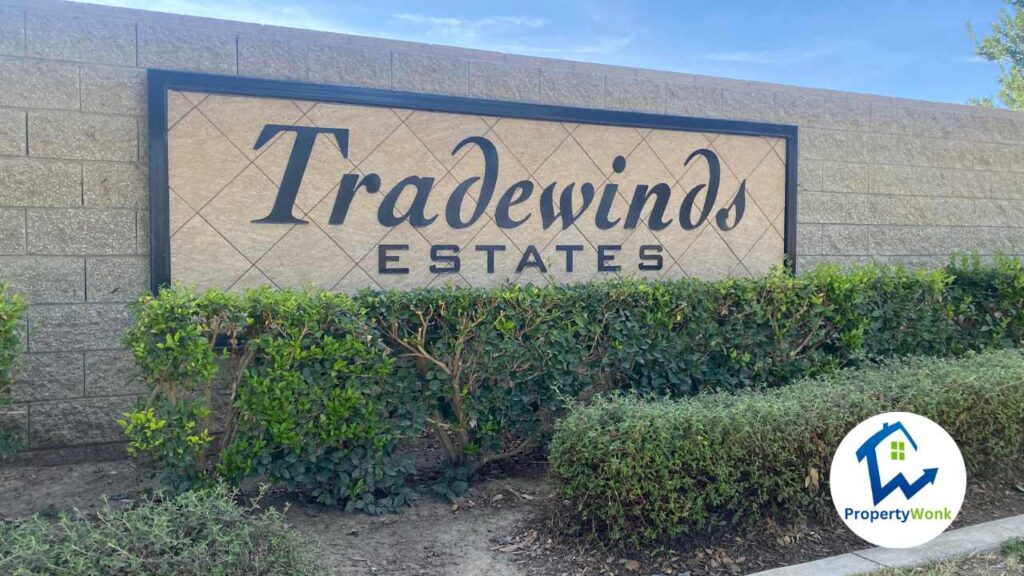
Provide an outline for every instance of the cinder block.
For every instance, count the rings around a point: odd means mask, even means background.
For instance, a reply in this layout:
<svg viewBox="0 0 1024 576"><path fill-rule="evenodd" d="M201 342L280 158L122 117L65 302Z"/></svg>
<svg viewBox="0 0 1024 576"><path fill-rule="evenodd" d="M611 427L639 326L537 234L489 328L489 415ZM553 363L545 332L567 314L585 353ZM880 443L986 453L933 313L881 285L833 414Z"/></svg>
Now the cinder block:
<svg viewBox="0 0 1024 576"><path fill-rule="evenodd" d="M931 255L945 255L951 253L954 249L953 243L954 233L954 228L929 226L885 226L871 228L871 253L879 256L898 255L922 256Z"/></svg>
<svg viewBox="0 0 1024 576"><path fill-rule="evenodd" d="M309 74L308 42L297 41L264 35L249 36L245 35L238 37L238 73L243 76L295 80L308 80ZM338 46L337 51L344 51L344 47Z"/></svg>
<svg viewBox="0 0 1024 576"><path fill-rule="evenodd" d="M605 77L599 74L553 69L541 69L540 84L540 101L547 103L561 105L594 108L604 107Z"/></svg>
<svg viewBox="0 0 1024 576"><path fill-rule="evenodd" d="M144 394L147 389L140 372L135 363L131 352L127 350L85 352L85 392L88 397L119 396L131 394Z"/></svg>
<svg viewBox="0 0 1024 576"><path fill-rule="evenodd" d="M0 256L0 279L9 283L14 290L26 297L31 304L54 303L72 303L83 302L85 298L85 277L84 262L83 258L53 256Z"/></svg>
<svg viewBox="0 0 1024 576"><path fill-rule="evenodd" d="M83 111L119 114L141 115L145 112L146 76L145 70L133 68L124 68L105 66L83 66L81 70L81 106Z"/></svg>
<svg viewBox="0 0 1024 576"><path fill-rule="evenodd" d="M136 396L77 399L34 403L29 406L30 415L29 447L33 449L53 448L124 440L123 432L117 422L125 413L133 408L138 400Z"/></svg>
<svg viewBox="0 0 1024 576"><path fill-rule="evenodd" d="M20 56L24 54L24 12L23 8L14 6L0 6L0 54Z"/></svg>
<svg viewBox="0 0 1024 576"><path fill-rule="evenodd" d="M18 402L79 398L84 397L84 365L82 353L46 353L44 354L27 354L24 359L25 363L24 370L16 377L12 392L13 401Z"/></svg>
<svg viewBox="0 0 1024 576"><path fill-rule="evenodd" d="M42 109L75 109L79 108L78 67L73 64L14 58L0 58L0 106Z"/></svg>
<svg viewBox="0 0 1024 576"><path fill-rule="evenodd" d="M823 171L825 162L820 160L816 160L800 157L798 163L798 168L797 185L799 190L821 191L823 182Z"/></svg>
<svg viewBox="0 0 1024 576"><path fill-rule="evenodd" d="M76 162L27 158L0 158L0 205L11 206L54 207L80 206L82 201L81 172L81 165Z"/></svg>
<svg viewBox="0 0 1024 576"><path fill-rule="evenodd" d="M448 56L418 53L392 52L392 71L393 87L398 90L428 93L458 95L467 95L469 91L469 60Z"/></svg>
<svg viewBox="0 0 1024 576"><path fill-rule="evenodd" d="M842 160L847 159L847 142L850 138L852 133L833 130L827 130L808 128L802 128L799 132L799 142L801 159L805 158L817 160ZM872 162L872 160L864 159L858 159L853 161Z"/></svg>
<svg viewBox="0 0 1024 576"><path fill-rule="evenodd" d="M723 88L723 97L722 114L724 118L748 121L756 121L771 122L775 121L775 94L765 90L738 88Z"/></svg>
<svg viewBox="0 0 1024 576"><path fill-rule="evenodd" d="M27 140L26 123L26 112L20 110L0 109L0 156L13 156L26 154L26 144Z"/></svg>
<svg viewBox="0 0 1024 576"><path fill-rule="evenodd" d="M872 228L858 225L822 225L821 250L822 255L871 255L871 236Z"/></svg>
<svg viewBox="0 0 1024 576"><path fill-rule="evenodd" d="M841 97L826 97L823 101L823 113L818 127L824 128L859 131L868 130L870 123L870 114L871 106L869 102L861 99Z"/></svg>
<svg viewBox="0 0 1024 576"><path fill-rule="evenodd" d="M136 65L135 42L135 23L125 19L89 17L63 10L55 11L41 11L29 10L26 15L26 52L27 56L56 60L86 62L132 66Z"/></svg>
<svg viewBox="0 0 1024 576"><path fill-rule="evenodd" d="M722 114L723 88L719 86L713 86L689 83L673 82L666 82L666 109L669 114L697 117L720 118Z"/></svg>
<svg viewBox="0 0 1024 576"><path fill-rule="evenodd" d="M635 76L607 75L605 81L605 106L612 109L658 113L664 113L666 109L666 91L665 82L649 79L642 79Z"/></svg>
<svg viewBox="0 0 1024 576"><path fill-rule="evenodd" d="M381 88L391 88L391 54L389 50L380 46L344 45L331 44L321 45L317 44L308 47L309 79L314 82Z"/></svg>
<svg viewBox="0 0 1024 576"><path fill-rule="evenodd" d="M112 162L86 162L83 166L83 199L86 207L105 207L145 209L148 205L148 169L144 165Z"/></svg>
<svg viewBox="0 0 1024 576"><path fill-rule="evenodd" d="M821 190L828 192L852 192L865 193L870 190L870 181L871 173L875 166L870 165L828 161L823 163L823 181Z"/></svg>
<svg viewBox="0 0 1024 576"><path fill-rule="evenodd" d="M236 33L230 30L213 27L202 27L188 26L184 22L167 24L154 22L143 22L138 25L138 65L142 68L154 68L184 70L228 74L236 74L237 58Z"/></svg>
<svg viewBox="0 0 1024 576"><path fill-rule="evenodd" d="M796 92L780 92L775 94L775 121L786 124L791 124L805 126L821 126L824 115L824 98L820 96L809 95Z"/></svg>
<svg viewBox="0 0 1024 576"><path fill-rule="evenodd" d="M818 224L810 224L798 222L796 226L797 244L797 253L798 257L805 255L816 255L821 254L822 230L822 225Z"/></svg>
<svg viewBox="0 0 1024 576"><path fill-rule="evenodd" d="M471 96L482 98L521 102L533 102L539 100L540 90L540 71L539 67L490 61L470 61L469 66L469 87Z"/></svg>
<svg viewBox="0 0 1024 576"><path fill-rule="evenodd" d="M29 156L39 157L92 160L135 161L138 156L137 129L136 118L128 116L116 116L57 111L30 111L28 119L29 129Z"/></svg>
<svg viewBox="0 0 1024 576"><path fill-rule="evenodd" d="M126 255L134 253L136 245L136 231L135 212L131 210L115 209L49 209L29 208L27 212L28 252L35 254L74 255Z"/></svg>
<svg viewBox="0 0 1024 576"><path fill-rule="evenodd" d="M149 260L143 256L114 256L112 257L89 257L86 262L87 301L92 302L133 302L149 288Z"/></svg>
<svg viewBox="0 0 1024 576"><path fill-rule="evenodd" d="M132 313L126 304L89 304L61 304L32 306L27 310L29 351L33 353L42 352L66 352L121 349L120 339L124 331L131 324Z"/></svg>
<svg viewBox="0 0 1024 576"><path fill-rule="evenodd" d="M136 254L149 254L150 250L150 220L149 212L140 210L136 214L136 227L137 231L136 250Z"/></svg>
<svg viewBox="0 0 1024 576"><path fill-rule="evenodd" d="M24 254L26 251L26 224L25 209L19 208L4 208L0 207L0 254L8 255L15 254Z"/></svg>

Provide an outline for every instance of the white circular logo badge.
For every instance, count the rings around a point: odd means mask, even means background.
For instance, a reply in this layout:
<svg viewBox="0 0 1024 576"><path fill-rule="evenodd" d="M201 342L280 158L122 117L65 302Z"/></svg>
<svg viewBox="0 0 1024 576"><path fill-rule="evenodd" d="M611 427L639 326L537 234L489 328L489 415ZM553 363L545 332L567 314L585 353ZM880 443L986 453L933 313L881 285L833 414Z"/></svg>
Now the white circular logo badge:
<svg viewBox="0 0 1024 576"><path fill-rule="evenodd" d="M848 433L837 449L830 472L830 491L837 511L847 526L861 538L877 546L889 548L908 548L923 544L935 538L948 528L959 512L964 499L966 487L966 472L962 456L955 442L944 429L930 419L912 413L894 412L875 416L861 423Z"/></svg>

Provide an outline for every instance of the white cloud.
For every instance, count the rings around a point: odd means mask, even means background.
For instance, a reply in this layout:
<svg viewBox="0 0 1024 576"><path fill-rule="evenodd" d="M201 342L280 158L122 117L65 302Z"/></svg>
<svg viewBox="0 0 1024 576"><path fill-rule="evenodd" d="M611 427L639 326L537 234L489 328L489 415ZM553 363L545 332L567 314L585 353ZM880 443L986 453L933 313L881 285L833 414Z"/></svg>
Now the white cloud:
<svg viewBox="0 0 1024 576"><path fill-rule="evenodd" d="M975 64L984 64L990 62L982 57L978 55L965 55L963 56L958 56L954 58L954 62L962 63Z"/></svg>

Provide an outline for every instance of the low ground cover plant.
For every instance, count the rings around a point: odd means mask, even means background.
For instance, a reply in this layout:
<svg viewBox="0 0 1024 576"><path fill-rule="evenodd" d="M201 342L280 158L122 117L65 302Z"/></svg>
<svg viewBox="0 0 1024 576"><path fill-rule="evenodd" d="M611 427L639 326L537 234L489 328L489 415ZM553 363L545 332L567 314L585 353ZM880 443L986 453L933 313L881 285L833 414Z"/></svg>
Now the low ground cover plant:
<svg viewBox="0 0 1024 576"><path fill-rule="evenodd" d="M22 350L21 320L25 309L25 303L20 296L10 291L9 286L0 281L0 461L14 452L20 440L15 431L4 428L2 416L11 403L11 389Z"/></svg>
<svg viewBox="0 0 1024 576"><path fill-rule="evenodd" d="M960 445L970 477L976 481L999 479L1014 473L1024 461L1024 355L1019 349L966 355L960 359L911 358L804 380L776 390L703 395L685 400L645 399L631 395L599 399L574 411L558 425L548 458L558 491L567 504L567 527L614 544L650 543L770 517L785 520L831 511L827 483L832 454L846 433L864 419L884 411L916 412L941 424Z"/></svg>
<svg viewBox="0 0 1024 576"><path fill-rule="evenodd" d="M167 483L182 489L218 476L237 482L258 475L310 493L322 501L378 512L404 504L410 496L403 483L410 466L393 457L400 440L430 430L453 468L444 477L464 489L466 477L487 464L547 445L552 426L570 403L618 390L682 398L705 392L777 387L795 380L902 355L957 355L973 350L1019 346L1024 340L1024 266L1011 257L986 264L966 256L937 271L910 271L900 267L868 266L846 270L826 265L797 276L780 269L764 277L707 282L689 279L663 282L628 280L569 285L509 286L492 289L426 289L403 292L365 292L353 297L319 291L192 292L178 286L141 299L127 341L153 390L148 402L123 421L134 453L159 463Z"/></svg>
<svg viewBox="0 0 1024 576"><path fill-rule="evenodd" d="M128 508L117 509L107 505L94 517L63 515L56 521L38 516L11 522L0 522L0 573L13 576L73 574L79 576L310 576L324 574L314 551L303 537L285 524L282 515L273 509L264 511L236 504L230 491L219 487L207 490L189 492L163 502L147 502Z"/></svg>

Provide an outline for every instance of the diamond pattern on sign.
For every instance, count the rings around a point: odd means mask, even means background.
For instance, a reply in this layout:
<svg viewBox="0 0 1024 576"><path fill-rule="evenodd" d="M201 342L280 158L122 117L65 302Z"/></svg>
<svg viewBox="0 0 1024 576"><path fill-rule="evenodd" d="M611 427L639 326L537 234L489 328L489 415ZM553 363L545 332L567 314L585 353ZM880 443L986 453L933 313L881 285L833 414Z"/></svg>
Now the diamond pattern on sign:
<svg viewBox="0 0 1024 576"><path fill-rule="evenodd" d="M516 276L515 269L523 252L506 236L505 232L492 222L488 222L474 240L473 245L465 247L461 254L461 274L472 286L480 288L492 287L500 285L507 280L511 280ZM493 254L493 271L488 270L488 257L487 252L479 250L480 246L503 246L504 249Z"/></svg>
<svg viewBox="0 0 1024 576"><path fill-rule="evenodd" d="M245 155L250 159L255 159L259 152L254 149L254 145L266 124L294 125L303 115L302 111L289 100L218 95L211 95L198 105L198 109Z"/></svg>
<svg viewBox="0 0 1024 576"><path fill-rule="evenodd" d="M253 266L238 280L231 286L230 290L234 292L243 292L250 289L268 285L274 286L274 284L264 273L254 266Z"/></svg>
<svg viewBox="0 0 1024 576"><path fill-rule="evenodd" d="M738 261L714 228L710 226L705 226L697 238L677 261L682 271L691 276L713 280L727 277Z"/></svg>
<svg viewBox="0 0 1024 576"><path fill-rule="evenodd" d="M221 236L202 218L194 217L171 239L171 265L175 275L175 280L194 287L199 290L230 287L251 267L251 263L226 240Z"/></svg>
<svg viewBox="0 0 1024 576"><path fill-rule="evenodd" d="M457 154L453 155L454 148L466 138L472 136L480 136L487 132L489 127L480 117L470 115L415 111L406 118L405 124L433 155L435 159L447 168L451 167L464 155L473 150L474 146L467 144Z"/></svg>
<svg viewBox="0 0 1024 576"><path fill-rule="evenodd" d="M167 96L168 114L168 127L172 127L183 117L195 107L181 92L173 91L169 91Z"/></svg>
<svg viewBox="0 0 1024 576"><path fill-rule="evenodd" d="M332 128L347 128L349 132L349 161L358 165L386 138L402 123L400 119L392 109L382 108L335 104L318 103L305 115L319 127Z"/></svg>
<svg viewBox="0 0 1024 576"><path fill-rule="evenodd" d="M181 199L173 189L169 189L169 199L170 205L169 216L170 232L172 237L176 234L178 230L188 222L196 213L185 201Z"/></svg>
<svg viewBox="0 0 1024 576"><path fill-rule="evenodd" d="M173 144L169 149L169 184L183 200L196 210L200 209L233 179L247 167L248 160L208 119L194 108L169 131L169 137Z"/></svg>
<svg viewBox="0 0 1024 576"><path fill-rule="evenodd" d="M492 127L494 131L504 144L528 172L532 173L540 167L569 135L565 128L559 123L507 118L503 118Z"/></svg>
<svg viewBox="0 0 1024 576"><path fill-rule="evenodd" d="M630 128L617 131L615 138L609 138L607 128L603 126L582 124L573 129L572 137L588 155L605 177L613 176L613 161L617 155L630 156L634 150L643 140L638 130Z"/></svg>
<svg viewBox="0 0 1024 576"><path fill-rule="evenodd" d="M364 271L357 265L352 268L331 290L351 294L356 293L366 288L380 289L380 286Z"/></svg>
<svg viewBox="0 0 1024 576"><path fill-rule="evenodd" d="M329 289L336 285L355 264L319 227L313 224L294 225L281 240L256 262L256 266L271 280L278 286L301 287L311 285Z"/></svg>
<svg viewBox="0 0 1024 576"><path fill-rule="evenodd" d="M717 152L720 159L728 159L724 163L736 178L745 180L772 150L771 145L766 138L745 136L727 135L721 135L712 143L712 148Z"/></svg>
<svg viewBox="0 0 1024 576"><path fill-rule="evenodd" d="M658 278L746 276L762 274L782 261L785 196L785 140L773 138L553 122L290 100L169 92L168 99L172 267L175 281L237 290L259 285L299 286L316 285L351 293L365 287L403 289L431 285L494 286L508 280L537 283L583 281L597 278L597 245L619 246L612 261L623 269L606 275ZM344 159L333 136L319 135L292 212L310 223L302 225L252 224L269 213L291 153L295 133L282 132L259 150L252 150L256 138L266 123L349 129L349 157ZM499 170L494 194L478 221L464 230L447 228L443 216L452 193L459 184L474 177L460 212L467 219L478 203L484 166L481 150L471 144L454 156L451 150L468 136L486 136L498 151ZM402 178L420 176L415 183L426 190L425 216L438 218L433 224L416 229L407 223L391 229L377 222L382 199ZM698 157L685 166L686 158L697 148L709 148L718 153L723 172L718 198L706 221L695 230L683 230L679 223L682 200L690 190L708 181L707 162ZM555 206L569 183L575 209L580 208L584 183L592 185L594 195L584 214L565 231L560 217L545 230L539 204L545 187L553 185ZM672 189L663 213L669 227L654 231L647 227L656 196L643 203L637 228L623 227L638 185L648 190L661 182ZM380 175L380 191L356 190L342 225L330 223L343 175ZM512 185L527 180L532 186L510 210L511 218L527 220L517 228L499 229L493 221L498 203ZM743 221L732 230L719 231L714 216L728 205L745 179L748 199ZM431 272L430 244L459 245L460 273L442 275ZM411 269L406 275L380 274L379 244L398 244L398 261L387 264ZM639 271L641 246L663 245L661 270ZM548 271L515 271L525 248L537 247ZM595 222L608 183L618 186L607 215L617 225L603 230ZM413 206L417 186L403 188L393 213L401 217ZM584 245L574 256L574 274L565 273L565 253L554 249L560 245ZM487 255L476 247L491 244L505 247L494 255L495 270L487 272ZM613 159L621 154L628 161L622 174L613 172ZM699 192L691 214L700 213L707 190Z"/></svg>
<svg viewBox="0 0 1024 576"><path fill-rule="evenodd" d="M785 181L785 166L780 158L775 154L768 154L747 180L747 191L749 196L772 221L784 212L785 204L785 195L778 192L777 183Z"/></svg>
<svg viewBox="0 0 1024 576"><path fill-rule="evenodd" d="M425 286L436 276L428 270L431 265L429 258L430 246L415 229L407 225L402 225L393 229L381 240L376 249L370 251L359 263L360 268L364 270L376 284L385 289L407 290ZM385 257L394 257L398 259L386 263L386 269L406 268L409 273L401 274L381 272L380 261ZM383 251L383 246L394 246L387 251Z"/></svg>
<svg viewBox="0 0 1024 576"><path fill-rule="evenodd" d="M353 170L353 164L343 157L334 136L329 134L319 134L310 156L308 164L299 188L296 204L302 211L309 211L315 206L330 192L336 189L343 176ZM296 134L290 132L280 134L264 147L255 163L275 185L279 186L289 161ZM313 125L308 119L302 119L297 125ZM267 201L265 209L268 213L272 203ZM273 194L268 199L273 199Z"/></svg>
<svg viewBox="0 0 1024 576"><path fill-rule="evenodd" d="M253 164L246 169L200 211L202 217L251 262L257 261L289 231L293 225L287 224L274 224L252 225L251 221L262 211L269 212L269 205L265 200L274 198L278 187L272 182ZM263 205L267 207L257 209L256 213L239 207L259 207Z"/></svg>
<svg viewBox="0 0 1024 576"><path fill-rule="evenodd" d="M656 130L649 134L645 141L658 156L664 165L673 175L677 179L681 178L690 168L685 163L690 154L695 150L710 147L708 135L701 133L674 131Z"/></svg>

